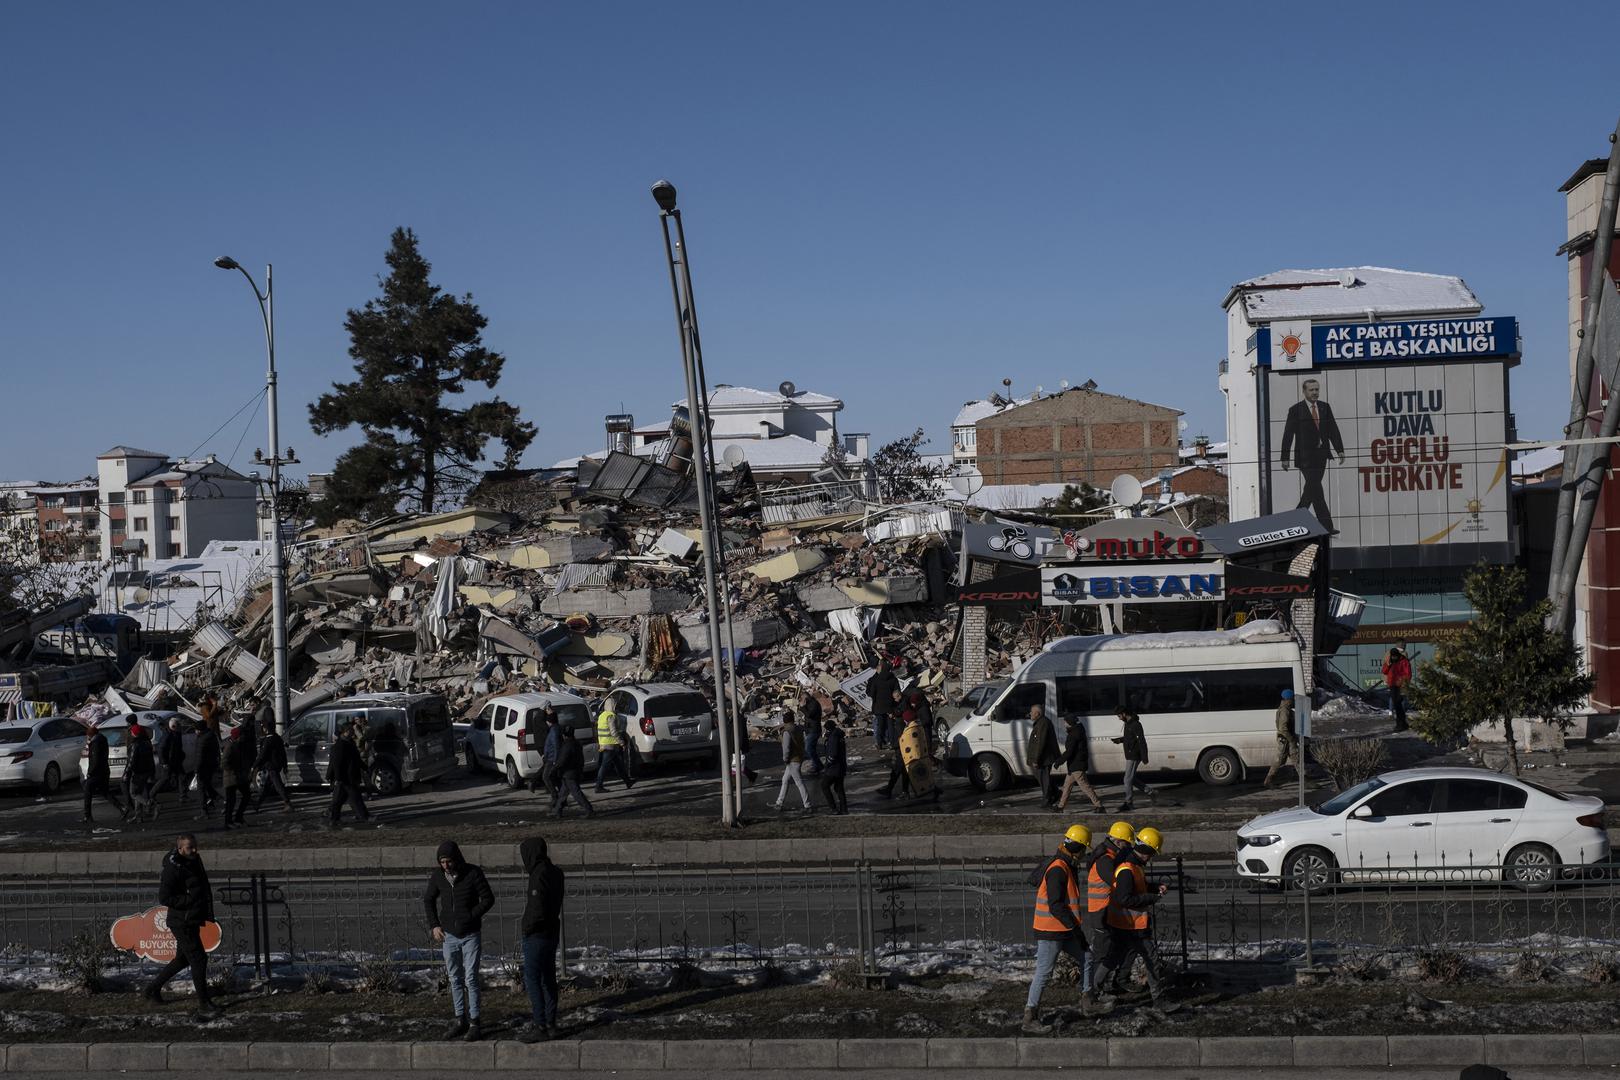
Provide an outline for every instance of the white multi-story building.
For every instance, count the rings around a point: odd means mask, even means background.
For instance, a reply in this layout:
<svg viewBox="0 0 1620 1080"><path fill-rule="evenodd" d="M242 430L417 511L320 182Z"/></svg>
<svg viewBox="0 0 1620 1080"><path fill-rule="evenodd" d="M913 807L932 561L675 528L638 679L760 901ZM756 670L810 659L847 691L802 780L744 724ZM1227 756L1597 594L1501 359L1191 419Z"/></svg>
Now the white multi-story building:
<svg viewBox="0 0 1620 1080"><path fill-rule="evenodd" d="M259 538L258 494L253 481L218 462L212 454L199 461L172 460L163 454L120 445L99 456L97 481L103 513L99 515L100 550L104 558L125 549L126 542L138 542L140 553L152 558L195 558L212 540L250 540Z"/></svg>

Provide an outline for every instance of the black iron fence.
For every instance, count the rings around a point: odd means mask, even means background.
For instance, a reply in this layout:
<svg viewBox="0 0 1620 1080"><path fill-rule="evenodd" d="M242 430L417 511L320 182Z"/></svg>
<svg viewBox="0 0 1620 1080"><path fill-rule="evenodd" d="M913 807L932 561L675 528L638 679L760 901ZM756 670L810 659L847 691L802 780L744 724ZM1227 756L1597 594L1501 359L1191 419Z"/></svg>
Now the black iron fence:
<svg viewBox="0 0 1620 1080"><path fill-rule="evenodd" d="M564 963L575 969L687 964L708 968L854 963L864 970L1003 970L1032 956L1030 865L928 862L771 868L633 867L569 871L563 926ZM1552 957L1620 950L1620 898L1613 866L1603 865L1527 883L1535 892L1501 881L1495 867L1431 867L1364 876L1337 870L1301 889L1239 878L1230 864L1166 859L1154 863L1149 879L1170 887L1152 918L1161 957L1182 964L1308 964L1440 949L1472 954L1530 951ZM285 969L432 968L437 959L421 899L427 871L403 869L215 877L215 902L223 940L214 958L263 974ZM104 941L114 920L156 906L155 882L99 883L66 879L25 882L0 909L0 977L46 972L72 940L86 934ZM482 928L485 963L515 969L521 952L522 876L497 872L489 876L498 901Z"/></svg>

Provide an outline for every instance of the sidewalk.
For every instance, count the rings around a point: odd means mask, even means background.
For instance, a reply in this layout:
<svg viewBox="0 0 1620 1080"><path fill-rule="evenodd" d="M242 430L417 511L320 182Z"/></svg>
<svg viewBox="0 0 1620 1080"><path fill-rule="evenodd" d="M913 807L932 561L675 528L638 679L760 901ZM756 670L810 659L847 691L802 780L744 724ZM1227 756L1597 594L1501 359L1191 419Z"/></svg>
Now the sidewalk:
<svg viewBox="0 0 1620 1080"><path fill-rule="evenodd" d="M1157 1076L1166 1069L1229 1068L1249 1076L1259 1069L1307 1069L1319 1076L1323 1068L1400 1069L1405 1076L1417 1069L1482 1064L1573 1069L1620 1066L1620 1034L1305 1036L1197 1038L1189 1037L696 1040L675 1041L567 1040L531 1045L511 1041L384 1043L17 1043L0 1049L5 1073L100 1071L150 1073L185 1070L216 1074L293 1070L396 1073L422 1070L461 1074L477 1070L518 1070L626 1072L681 1071L722 1074L743 1070L972 1070L1138 1066L1151 1062Z"/></svg>

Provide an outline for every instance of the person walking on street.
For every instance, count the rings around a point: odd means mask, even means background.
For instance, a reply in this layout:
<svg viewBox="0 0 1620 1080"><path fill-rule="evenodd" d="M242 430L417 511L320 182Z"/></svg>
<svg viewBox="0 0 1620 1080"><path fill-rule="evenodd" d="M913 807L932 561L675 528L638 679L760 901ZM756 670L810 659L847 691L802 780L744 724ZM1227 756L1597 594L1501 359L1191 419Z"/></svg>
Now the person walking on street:
<svg viewBox="0 0 1620 1080"><path fill-rule="evenodd" d="M564 873L548 858L546 840L532 836L521 843L520 854L527 879L527 894L521 923L523 980L531 1005L531 1024L519 1037L520 1041L530 1043L552 1039L558 1036L558 1002L557 957L561 936L561 918L564 902Z"/></svg>
<svg viewBox="0 0 1620 1080"><path fill-rule="evenodd" d="M1284 766L1292 764L1299 774L1303 768L1299 758L1299 750L1296 729L1294 694L1291 688L1281 691L1281 698L1275 713L1276 735L1276 759L1263 778L1263 787L1272 787L1278 772Z"/></svg>
<svg viewBox="0 0 1620 1080"><path fill-rule="evenodd" d="M1091 838L1090 829L1076 823L1068 828L1058 852L1032 874L1031 885L1038 885L1035 897L1033 927L1037 944L1035 971L1030 987L1023 1016L1023 1030L1032 1034L1043 1030L1039 1022L1038 1009L1042 994L1060 953L1068 954L1081 971L1082 1002L1092 995L1092 960L1080 922L1080 880Z"/></svg>
<svg viewBox="0 0 1620 1080"><path fill-rule="evenodd" d="M1059 757L1059 751L1055 729L1041 704L1031 704L1029 714L1031 725L1026 747L1027 760L1030 767L1036 771L1043 803L1047 808L1055 808L1057 801L1057 793L1052 782L1052 770Z"/></svg>
<svg viewBox="0 0 1620 1080"><path fill-rule="evenodd" d="M137 822L156 818L157 812L153 794L156 778L156 760L148 728L133 722L128 728L123 786L126 819L133 817Z"/></svg>
<svg viewBox="0 0 1620 1080"><path fill-rule="evenodd" d="M880 659L876 671L865 684L871 705L874 737L880 752L893 745L895 733L890 732L890 717L895 715L899 693L899 685L887 659Z"/></svg>
<svg viewBox="0 0 1620 1080"><path fill-rule="evenodd" d="M253 766L260 778L260 789L255 808L256 813L262 809L266 798L273 795L280 799L284 813L292 813L293 809L284 776L287 766L287 757L284 738L275 730L273 720L261 728L261 737Z"/></svg>
<svg viewBox="0 0 1620 1080"><path fill-rule="evenodd" d="M935 721L932 701L920 684L915 684L902 696L902 707L915 713L917 720L922 726L928 737L931 753L935 739Z"/></svg>
<svg viewBox="0 0 1620 1080"><path fill-rule="evenodd" d="M236 825L243 825L245 808L251 793L250 789L252 764L243 735L243 723L232 729L227 739L222 761L225 792L224 827L228 829Z"/></svg>
<svg viewBox="0 0 1620 1080"><path fill-rule="evenodd" d="M540 782L551 800L555 800L558 792L557 769L559 755L561 747L561 724L557 713L548 705L543 712L545 727L541 744L541 767L539 773ZM530 793L537 793L537 789L531 777Z"/></svg>
<svg viewBox="0 0 1620 1080"><path fill-rule="evenodd" d="M1412 667L1405 648L1405 643L1400 643L1390 649L1382 665L1382 675L1390 692L1392 708L1395 716L1394 732L1406 731L1408 727L1404 694L1405 687L1412 681Z"/></svg>
<svg viewBox="0 0 1620 1080"><path fill-rule="evenodd" d="M585 811L587 818L594 818L595 812L580 786L580 780L583 769L583 751L570 727L560 723L556 729L559 734L556 774L557 789L551 804L551 813L559 818L570 797Z"/></svg>
<svg viewBox="0 0 1620 1080"><path fill-rule="evenodd" d="M154 799L157 791L168 786L172 781L177 795L177 805L184 805L187 800L186 785L184 736L178 719L170 719L163 742L157 747L159 762L162 769L160 782L154 787Z"/></svg>
<svg viewBox="0 0 1620 1080"><path fill-rule="evenodd" d="M824 717L821 702L814 692L806 690L800 697L799 714L801 718L805 744L806 770L813 775L820 775L823 765L819 750Z"/></svg>
<svg viewBox="0 0 1620 1080"><path fill-rule="evenodd" d="M1062 759L1066 773L1056 808L1059 812L1065 809L1072 790L1077 786L1091 803L1094 810L1100 813L1104 812L1104 806L1087 776L1089 765L1089 737L1079 718L1072 715L1066 718L1065 742Z"/></svg>
<svg viewBox="0 0 1620 1080"><path fill-rule="evenodd" d="M557 715L553 706L547 703L536 713L532 711L525 717L522 743L528 749L540 752L540 767L528 780L528 789L531 794L537 794L543 786L549 796L554 793L550 770L554 757L548 757L546 749L551 740L551 734L557 722Z"/></svg>
<svg viewBox="0 0 1620 1080"><path fill-rule="evenodd" d="M1116 866L1107 914L1109 950L1096 971L1095 985L1105 988L1116 971L1129 970L1133 958L1141 956L1153 1006L1162 1009L1165 1005L1165 988L1159 976L1156 958L1151 948L1150 910L1168 892L1168 885L1149 886L1146 876L1147 863L1162 849L1163 837L1157 829L1145 828L1137 832L1135 844ZM1097 1008L1111 1009L1117 1002L1111 994L1097 997Z"/></svg>
<svg viewBox="0 0 1620 1080"><path fill-rule="evenodd" d="M819 782L822 793L830 809L841 816L847 814L847 798L844 787L847 770L847 740L842 730L834 719L828 719L825 723L825 738L826 760Z"/></svg>
<svg viewBox="0 0 1620 1080"><path fill-rule="evenodd" d="M142 998L154 1004L162 1004L162 988L183 970L189 967L198 1002L198 1019L213 1020L219 1015L213 1004L207 977L207 953L200 936L204 925L215 922L211 887L194 834L184 833L177 836L175 848L163 858L158 894L159 902L166 907L167 927L176 940L176 955L142 991Z"/></svg>
<svg viewBox="0 0 1620 1080"><path fill-rule="evenodd" d="M900 723L886 721L886 729L891 741L886 748L890 755L890 773L881 793L881 798L890 799L894 797L894 787L898 781L905 796L910 797L913 793L900 745L900 739L904 729ZM900 720L906 719L903 715Z"/></svg>
<svg viewBox="0 0 1620 1080"><path fill-rule="evenodd" d="M87 731L87 757L83 782L83 822L93 823L93 804L95 797L99 796L112 804L119 813L121 819L127 819L128 813L112 789L110 781L109 746L105 733L95 726Z"/></svg>
<svg viewBox="0 0 1620 1080"><path fill-rule="evenodd" d="M331 784L332 793L327 816L329 828L340 825L343 806L347 801L361 822L368 821L371 816L364 804L361 793L363 778L363 765L359 752L354 743L354 732L352 726L341 728L331 747L326 779Z"/></svg>
<svg viewBox="0 0 1620 1080"><path fill-rule="evenodd" d="M456 1020L444 1035L446 1039L464 1038L470 1042L481 1038L480 995L481 921L494 906L495 896L481 867L466 862L455 841L446 841L437 848L438 867L430 874L423 902L433 941L441 944Z"/></svg>
<svg viewBox="0 0 1620 1080"><path fill-rule="evenodd" d="M1120 709L1117 714L1122 724L1122 735L1113 739L1114 743L1122 745L1126 768L1123 779L1123 801L1119 809L1122 813L1134 810L1135 791L1139 789L1148 796L1151 804L1156 804L1156 797L1146 784L1137 782L1136 775L1139 768L1149 760L1145 733L1139 715L1127 709Z"/></svg>
<svg viewBox="0 0 1620 1080"><path fill-rule="evenodd" d="M218 734L219 724L222 711L213 692L208 690L197 708L205 726L213 730Z"/></svg>
<svg viewBox="0 0 1620 1080"><path fill-rule="evenodd" d="M802 776L802 768L805 756L805 739L792 711L787 709L784 714L784 719L781 735L781 743L784 771L777 800L770 805L777 810L784 809L790 781L797 786L802 802L802 811L813 814L813 806Z"/></svg>
<svg viewBox="0 0 1620 1080"><path fill-rule="evenodd" d="M220 771L222 750L216 727L205 720L197 725L197 765L196 779L203 818L211 816L215 805L219 798L218 790L214 786L216 774Z"/></svg>
<svg viewBox="0 0 1620 1080"><path fill-rule="evenodd" d="M627 791L634 787L627 768L625 753L628 740L624 718L604 702L596 720L598 751L598 761L595 777L594 791L599 794L605 792L605 782L610 771L616 773L622 780Z"/></svg>

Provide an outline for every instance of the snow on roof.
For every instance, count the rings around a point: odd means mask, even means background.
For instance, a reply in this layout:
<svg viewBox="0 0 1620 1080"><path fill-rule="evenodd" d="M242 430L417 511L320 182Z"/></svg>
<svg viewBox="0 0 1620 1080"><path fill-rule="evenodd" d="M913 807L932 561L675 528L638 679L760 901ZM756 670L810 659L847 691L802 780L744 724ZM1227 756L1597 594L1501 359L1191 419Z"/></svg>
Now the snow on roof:
<svg viewBox="0 0 1620 1080"><path fill-rule="evenodd" d="M1008 408L1029 403L1035 398L1033 395L999 403L986 399L979 399L965 403L952 422L952 428L971 426L984 419Z"/></svg>
<svg viewBox="0 0 1620 1080"><path fill-rule="evenodd" d="M126 445L118 445L99 455L97 460L104 459L127 457L140 457L162 459L167 459L167 454L134 448Z"/></svg>
<svg viewBox="0 0 1620 1080"><path fill-rule="evenodd" d="M29 486L29 490L37 494L49 494L81 492L98 490L98 482L92 478L84 480L58 484L54 483L42 483Z"/></svg>
<svg viewBox="0 0 1620 1080"><path fill-rule="evenodd" d="M1374 267L1360 267L1278 271L1235 284L1222 302L1226 309L1240 297L1250 323L1281 319L1363 318L1481 312L1484 306L1460 277Z"/></svg>
<svg viewBox="0 0 1620 1080"><path fill-rule="evenodd" d="M766 391L748 387L721 385L711 389L709 395L710 409L742 409L760 407L778 408L791 404L806 406L820 406L831 405L842 409L842 403L839 399L814 392L800 390L790 397L775 391ZM671 404L673 409L683 407L688 403L685 396Z"/></svg>
<svg viewBox="0 0 1620 1080"><path fill-rule="evenodd" d="M216 617L232 610L268 573L270 541L255 540L210 541L199 557L144 560L141 572L155 587L108 589L115 566L108 566L101 576L99 609L106 613L124 614L136 619L147 630L177 629ZM115 608L121 599L123 608Z"/></svg>
<svg viewBox="0 0 1620 1080"><path fill-rule="evenodd" d="M1205 457L1212 457L1229 455L1229 443L1225 441L1208 443L1205 448ZM1196 445L1180 446L1179 453L1183 459L1195 458L1199 457Z"/></svg>
<svg viewBox="0 0 1620 1080"><path fill-rule="evenodd" d="M828 446L794 435L782 435L768 439L714 439L714 450L718 459L723 461L728 448L734 446L740 448L752 470L759 471L820 467L828 451Z"/></svg>
<svg viewBox="0 0 1620 1080"><path fill-rule="evenodd" d="M1178 649L1194 647L1214 647L1293 640L1278 620L1262 619L1248 622L1233 630L1191 631L1113 635L1072 636L1057 639L1044 646L1043 655L1068 654L1086 652L1145 649Z"/></svg>

